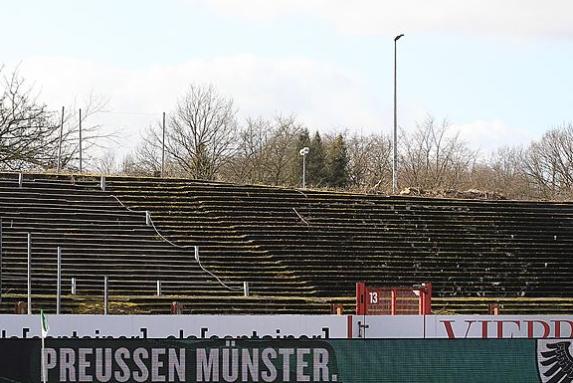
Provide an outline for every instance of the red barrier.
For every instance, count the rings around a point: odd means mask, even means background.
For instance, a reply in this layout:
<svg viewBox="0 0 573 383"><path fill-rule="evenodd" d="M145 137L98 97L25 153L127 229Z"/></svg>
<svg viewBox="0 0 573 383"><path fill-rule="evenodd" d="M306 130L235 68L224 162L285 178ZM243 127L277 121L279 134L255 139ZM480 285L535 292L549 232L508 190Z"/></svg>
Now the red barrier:
<svg viewBox="0 0 573 383"><path fill-rule="evenodd" d="M381 287L367 286L365 282L358 282L356 285L356 313L359 315L426 315L431 314L431 303L432 287L431 283L425 283L419 286L411 287Z"/></svg>

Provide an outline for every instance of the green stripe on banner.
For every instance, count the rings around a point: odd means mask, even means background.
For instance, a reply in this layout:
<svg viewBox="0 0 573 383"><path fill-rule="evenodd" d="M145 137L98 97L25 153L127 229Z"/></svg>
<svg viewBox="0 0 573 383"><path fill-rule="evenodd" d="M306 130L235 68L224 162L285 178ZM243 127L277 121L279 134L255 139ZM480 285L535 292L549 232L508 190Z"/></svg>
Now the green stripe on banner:
<svg viewBox="0 0 573 383"><path fill-rule="evenodd" d="M339 372L344 383L393 382L428 383L426 382L492 383L496 382L539 383L536 361L536 341L527 339L503 339L425 340L421 339L403 340L384 340L345 341L334 340L330 342L336 352Z"/></svg>

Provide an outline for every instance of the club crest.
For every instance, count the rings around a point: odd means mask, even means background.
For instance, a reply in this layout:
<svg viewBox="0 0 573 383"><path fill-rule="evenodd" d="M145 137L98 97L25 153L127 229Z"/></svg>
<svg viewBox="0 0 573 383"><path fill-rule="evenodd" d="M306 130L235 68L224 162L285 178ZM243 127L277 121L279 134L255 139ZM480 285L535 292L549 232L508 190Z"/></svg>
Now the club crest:
<svg viewBox="0 0 573 383"><path fill-rule="evenodd" d="M542 383L568 383L573 382L573 366L572 345L573 341L569 340L561 340L557 339L549 340L538 340L537 347L537 361L540 378Z"/></svg>

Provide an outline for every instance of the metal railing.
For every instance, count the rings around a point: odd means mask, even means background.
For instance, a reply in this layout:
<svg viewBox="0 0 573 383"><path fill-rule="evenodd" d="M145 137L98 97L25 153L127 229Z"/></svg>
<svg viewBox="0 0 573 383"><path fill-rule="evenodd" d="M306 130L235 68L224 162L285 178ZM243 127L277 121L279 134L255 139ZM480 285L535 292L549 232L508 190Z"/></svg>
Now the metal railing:
<svg viewBox="0 0 573 383"><path fill-rule="evenodd" d="M226 283L218 276L203 266L200 260L199 251L199 246L195 245L181 245L177 244L170 240L160 233L153 220L149 211L140 211L134 210L129 207L122 202L117 196L111 195L120 205L128 211L133 213L140 214L145 214L145 219L146 225L152 227L153 229L160 239L172 246L179 249L188 250L193 249L194 253L194 257L197 263L201 270L212 277L222 286L231 291L239 291L243 290L246 296L248 295L248 291L244 289L244 282L242 287L235 287L231 286Z"/></svg>

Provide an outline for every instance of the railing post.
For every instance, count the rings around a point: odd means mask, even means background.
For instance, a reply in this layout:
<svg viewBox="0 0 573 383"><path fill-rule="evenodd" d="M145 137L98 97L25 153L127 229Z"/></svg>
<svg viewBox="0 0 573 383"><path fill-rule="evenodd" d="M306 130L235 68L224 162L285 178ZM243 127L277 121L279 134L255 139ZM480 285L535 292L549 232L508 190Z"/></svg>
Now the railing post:
<svg viewBox="0 0 573 383"><path fill-rule="evenodd" d="M77 278L73 277L71 279L71 293L72 295L76 295L77 291L76 284L76 279Z"/></svg>
<svg viewBox="0 0 573 383"><path fill-rule="evenodd" d="M244 295L245 297L249 297L250 293L249 287L249 283L246 281L243 282L243 287Z"/></svg>
<svg viewBox="0 0 573 383"><path fill-rule="evenodd" d="M104 276L104 315L108 315L108 276Z"/></svg>
<svg viewBox="0 0 573 383"><path fill-rule="evenodd" d="M103 174L100 178L100 189L103 191L107 190L106 189L106 178Z"/></svg>
<svg viewBox="0 0 573 383"><path fill-rule="evenodd" d="M162 281L158 280L156 282L156 296L161 296L161 282Z"/></svg>
<svg viewBox="0 0 573 383"><path fill-rule="evenodd" d="M145 214L146 224L147 226L151 226L151 216L149 211L146 211Z"/></svg>
<svg viewBox="0 0 573 383"><path fill-rule="evenodd" d="M182 305L181 303L177 301L173 301L171 305L171 314L174 315L178 315L182 314Z"/></svg>
<svg viewBox="0 0 573 383"><path fill-rule="evenodd" d="M27 312L29 316L31 313L31 234L27 232Z"/></svg>
<svg viewBox="0 0 573 383"><path fill-rule="evenodd" d="M60 314L61 302L61 249L58 245L57 250L57 293L56 300L57 298L56 307L56 314L58 315Z"/></svg>
<svg viewBox="0 0 573 383"><path fill-rule="evenodd" d="M18 180L19 188L22 188L23 182L23 173L20 172L18 175Z"/></svg>
<svg viewBox="0 0 573 383"><path fill-rule="evenodd" d="M356 282L356 315L366 315L367 305L366 301L367 291L366 287L365 282Z"/></svg>

